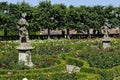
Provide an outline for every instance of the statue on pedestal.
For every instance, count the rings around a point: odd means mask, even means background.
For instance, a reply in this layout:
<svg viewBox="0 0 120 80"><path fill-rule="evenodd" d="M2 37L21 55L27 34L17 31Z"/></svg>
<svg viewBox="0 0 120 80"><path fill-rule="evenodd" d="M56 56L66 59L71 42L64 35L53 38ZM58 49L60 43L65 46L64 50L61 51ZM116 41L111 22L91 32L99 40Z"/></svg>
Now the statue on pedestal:
<svg viewBox="0 0 120 80"><path fill-rule="evenodd" d="M18 24L17 27L19 31L20 41L20 43L24 43L28 42L28 33L27 26L29 26L29 25L25 18L27 14L26 13L22 13L21 17L17 24Z"/></svg>
<svg viewBox="0 0 120 80"><path fill-rule="evenodd" d="M108 20L107 18L103 26L102 27L103 33L104 35L102 40L103 44L103 48L105 48L103 49L111 47L110 42L111 44L111 40L109 36L108 37L109 31Z"/></svg>
<svg viewBox="0 0 120 80"><path fill-rule="evenodd" d="M21 61L25 63L23 64L30 67L34 66L33 65L31 58L31 52L30 52L33 48L29 42L28 41L29 39L28 34L29 36L27 28L29 25L25 18L27 14L26 13L22 13L21 17L17 24L18 24L17 27L19 31L19 37L20 35L19 41L20 39L20 44L17 48L17 49L19 52L19 62L21 62Z"/></svg>

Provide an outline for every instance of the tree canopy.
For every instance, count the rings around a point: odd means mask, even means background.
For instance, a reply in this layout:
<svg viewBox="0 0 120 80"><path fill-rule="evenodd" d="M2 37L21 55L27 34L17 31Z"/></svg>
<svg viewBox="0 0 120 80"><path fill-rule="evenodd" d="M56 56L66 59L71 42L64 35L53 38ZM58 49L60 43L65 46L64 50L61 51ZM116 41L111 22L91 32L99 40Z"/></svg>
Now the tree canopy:
<svg viewBox="0 0 120 80"><path fill-rule="evenodd" d="M28 14L27 19L30 25L28 29L31 31L29 32L38 31L41 29L47 28L54 29L74 29L78 28L79 29L88 30L91 28L93 28L95 30L99 30L103 24L106 18L109 20L110 26L111 27L119 27L120 25L120 5L119 7L115 7L111 5L107 6L95 5L97 6L83 6L75 7L71 5L68 7L63 4L51 4L51 2L49 1L43 1L39 3L40 4L36 6L32 6L27 3L23 2L15 4L10 3L9 5L7 2L0 2L0 29L9 30L16 30L16 23L20 17L21 13L25 13L24 12Z"/></svg>

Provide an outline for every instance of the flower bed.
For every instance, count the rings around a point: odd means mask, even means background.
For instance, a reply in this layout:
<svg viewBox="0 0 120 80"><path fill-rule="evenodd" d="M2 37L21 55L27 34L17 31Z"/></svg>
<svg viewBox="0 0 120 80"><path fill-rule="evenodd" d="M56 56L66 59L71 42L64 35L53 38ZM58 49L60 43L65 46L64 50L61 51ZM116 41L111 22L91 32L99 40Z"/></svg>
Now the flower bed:
<svg viewBox="0 0 120 80"><path fill-rule="evenodd" d="M32 60L34 64L34 68L30 69L22 64L17 64L18 62L18 52L16 49L17 44L19 44L15 41L11 42L0 42L0 52L0 79L7 80L5 79L16 80L20 80L25 77L29 78L28 79L42 80L46 79L47 80L60 80L58 79L67 80L65 79L74 80L113 80L113 78L119 76L120 72L120 61L119 56L120 58L120 51L119 53L120 47L120 40L118 39L112 39L112 46L111 48L103 49L102 46L101 40L99 39L91 40L93 39L88 39L84 40L53 40L47 41L49 40L42 41L36 40L38 41L33 41L31 42L33 47L36 48L31 52L32 54ZM66 64L68 64L75 65L80 67L80 72L76 73L71 73L66 72Z"/></svg>

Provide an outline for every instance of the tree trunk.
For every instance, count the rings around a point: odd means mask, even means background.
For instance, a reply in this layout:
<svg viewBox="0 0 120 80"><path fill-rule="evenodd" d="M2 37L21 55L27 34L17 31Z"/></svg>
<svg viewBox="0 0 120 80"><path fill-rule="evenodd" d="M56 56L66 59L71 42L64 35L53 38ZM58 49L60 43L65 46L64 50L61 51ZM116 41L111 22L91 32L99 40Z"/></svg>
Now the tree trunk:
<svg viewBox="0 0 120 80"><path fill-rule="evenodd" d="M69 29L65 30L67 31L67 39L70 39L70 36Z"/></svg>
<svg viewBox="0 0 120 80"><path fill-rule="evenodd" d="M119 38L120 36L120 26L119 28Z"/></svg>
<svg viewBox="0 0 120 80"><path fill-rule="evenodd" d="M5 27L4 32L4 36L7 36L8 32L7 34L7 29Z"/></svg>
<svg viewBox="0 0 120 80"><path fill-rule="evenodd" d="M62 37L65 38L65 32L66 31L62 30Z"/></svg>
<svg viewBox="0 0 120 80"><path fill-rule="evenodd" d="M118 34L117 32L119 38L120 36L120 27L118 27Z"/></svg>
<svg viewBox="0 0 120 80"><path fill-rule="evenodd" d="M7 38L8 33L6 27L4 30L4 40L8 39Z"/></svg>
<svg viewBox="0 0 120 80"><path fill-rule="evenodd" d="M96 30L94 28L93 32L94 36L96 34Z"/></svg>
<svg viewBox="0 0 120 80"><path fill-rule="evenodd" d="M89 29L87 29L87 37L85 38L91 38L89 31Z"/></svg>
<svg viewBox="0 0 120 80"><path fill-rule="evenodd" d="M48 39L50 39L50 28L48 28Z"/></svg>

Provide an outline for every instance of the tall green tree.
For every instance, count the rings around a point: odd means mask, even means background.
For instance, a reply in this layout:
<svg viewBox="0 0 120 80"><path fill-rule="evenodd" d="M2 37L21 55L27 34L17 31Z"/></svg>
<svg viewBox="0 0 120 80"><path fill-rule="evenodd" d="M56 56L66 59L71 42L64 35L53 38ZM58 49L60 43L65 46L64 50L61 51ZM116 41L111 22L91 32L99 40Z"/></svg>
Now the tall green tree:
<svg viewBox="0 0 120 80"><path fill-rule="evenodd" d="M101 30L101 25L102 27L105 20L105 18L103 14L105 14L104 10L104 6L97 5L93 7L92 8L91 16L92 18L91 28L95 29L93 31L93 33L97 33L95 32L98 31L97 34L99 34Z"/></svg>
<svg viewBox="0 0 120 80"><path fill-rule="evenodd" d="M7 2L0 2L0 29L3 29L4 31L4 36L7 36L7 30L9 26L10 18L9 13L8 15L9 6Z"/></svg>
<svg viewBox="0 0 120 80"><path fill-rule="evenodd" d="M54 29L58 28L59 29L65 29L66 19L66 9L67 9L65 5L63 4L54 4L53 7L52 13L51 13L54 17Z"/></svg>
<svg viewBox="0 0 120 80"><path fill-rule="evenodd" d="M85 33L86 31L88 35L89 34L89 30L90 26L89 25L91 20L90 19L90 14L88 10L89 10L88 7L84 6L80 6L79 9L80 13L79 11L80 17L81 18L80 21L83 31L84 29Z"/></svg>
<svg viewBox="0 0 120 80"><path fill-rule="evenodd" d="M51 22L52 20L53 22L52 17L54 19L52 15L50 14L52 11L52 6L50 1L43 1L45 2L40 2L38 6L38 13L36 14L39 14L35 16L38 16L37 20L39 23L42 29L43 27L44 29L47 28L48 30L48 38L50 38L50 29L52 29Z"/></svg>
<svg viewBox="0 0 120 80"><path fill-rule="evenodd" d="M75 7L71 5L72 6L67 7L63 4L56 4L52 5L50 1L47 0L45 1L40 2L38 6L32 6L27 3L23 2L15 4L9 4L6 2L0 2L0 29L4 29L4 35L8 35L8 31L9 33L11 30L12 34L14 30L16 34L17 33L16 26L17 23L15 23L19 20L21 13L27 13L28 15L26 19L28 20L29 24L30 24L28 28L30 33L30 34L34 34L36 31L40 31L40 29L48 29L48 37L50 37L50 29L67 29L67 34L69 38L69 29L75 29L77 28L83 31L88 33L89 35L89 29L92 28L94 29L94 34L97 30L99 34L102 25L103 25L106 18L108 19L111 26L109 27L119 27L120 25L120 6L118 7L114 7L110 5L108 6L103 6L99 5L93 6L83 6Z"/></svg>
<svg viewBox="0 0 120 80"><path fill-rule="evenodd" d="M74 29L78 27L79 27L80 23L80 17L76 7L72 6L71 4L68 9L67 7L66 14L66 23L65 27L67 32L67 38L71 37L69 35L69 29Z"/></svg>

